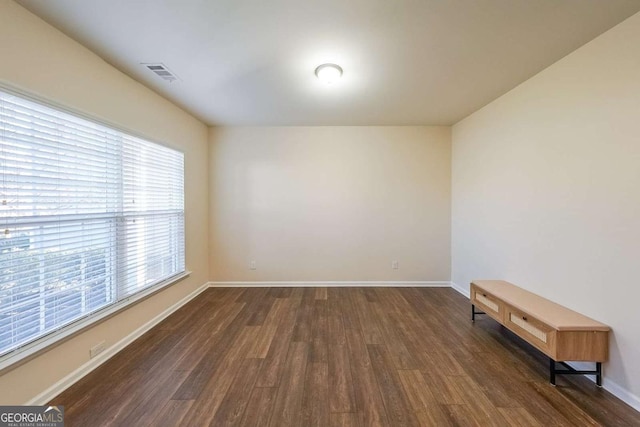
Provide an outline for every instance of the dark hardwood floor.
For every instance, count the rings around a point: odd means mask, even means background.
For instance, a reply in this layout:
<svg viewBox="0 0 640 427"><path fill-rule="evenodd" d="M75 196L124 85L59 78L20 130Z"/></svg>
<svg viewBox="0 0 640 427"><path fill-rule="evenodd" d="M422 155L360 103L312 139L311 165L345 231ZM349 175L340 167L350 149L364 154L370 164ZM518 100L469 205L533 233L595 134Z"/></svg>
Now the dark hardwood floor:
<svg viewBox="0 0 640 427"><path fill-rule="evenodd" d="M450 288L219 288L206 291L51 402L64 405L67 426L119 425L124 426L395 426L413 425L434 426L640 426L640 414L583 377L559 377L557 387L550 386L547 379L547 358L484 315L473 324L470 320L470 302Z"/></svg>

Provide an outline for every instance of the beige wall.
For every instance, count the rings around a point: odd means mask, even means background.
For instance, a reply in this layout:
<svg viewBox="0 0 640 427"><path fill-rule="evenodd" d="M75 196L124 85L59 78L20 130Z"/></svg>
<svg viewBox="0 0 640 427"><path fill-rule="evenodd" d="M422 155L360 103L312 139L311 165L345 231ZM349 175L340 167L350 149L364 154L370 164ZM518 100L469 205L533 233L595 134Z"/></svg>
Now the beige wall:
<svg viewBox="0 0 640 427"><path fill-rule="evenodd" d="M467 290L469 281L475 278L497 278L509 280L612 326L611 361L605 367L605 385L613 390L617 386L640 397L640 309L640 287L637 282L640 277L640 14L637 14L563 59L453 127L452 281Z"/></svg>
<svg viewBox="0 0 640 427"><path fill-rule="evenodd" d="M11 1L0 1L0 82L23 90L132 130L156 140L164 142L185 152L186 186L186 214L187 268L194 272L190 277L17 368L0 375L0 404L16 404L26 402L87 361L90 347L103 340L110 346L206 282L208 269L206 232L207 228L207 127L169 102L107 64L94 54Z"/></svg>
<svg viewBox="0 0 640 427"><path fill-rule="evenodd" d="M207 281L329 280L449 281L450 221L453 235L452 261L453 281L464 288L472 278L505 278L610 324L614 328L611 363L606 366L606 383L640 396L640 337L635 330L640 318L636 307L640 292L634 281L640 274L640 204L638 189L640 185L640 14L633 17L453 127L453 197L450 193L451 138L447 127L224 128L211 130L209 157L207 161L207 128L193 117L103 62L100 58L11 1L0 1L0 82L98 117L184 150L186 162L187 267L194 272L191 277L71 339L23 365L0 375L0 404L24 403L87 361L89 348L103 339L110 346ZM249 260L257 261L257 270L248 270ZM391 270L391 260L399 260L399 270Z"/></svg>
<svg viewBox="0 0 640 427"><path fill-rule="evenodd" d="M210 249L211 279L217 281L449 281L450 258L450 127L233 127L212 129L210 147ZM392 259L399 262L399 270L391 270ZM256 260L257 270L249 270L250 260Z"/></svg>

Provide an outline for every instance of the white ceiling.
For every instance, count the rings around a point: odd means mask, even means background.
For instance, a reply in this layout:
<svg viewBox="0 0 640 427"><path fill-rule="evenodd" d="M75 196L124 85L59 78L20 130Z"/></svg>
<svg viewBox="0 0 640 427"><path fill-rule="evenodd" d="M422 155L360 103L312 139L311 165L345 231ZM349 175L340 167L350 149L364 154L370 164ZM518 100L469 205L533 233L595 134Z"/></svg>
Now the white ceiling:
<svg viewBox="0 0 640 427"><path fill-rule="evenodd" d="M103 57L107 61L211 125L446 125L453 124L639 10L640 0L227 0L20 0L19 3ZM331 87L324 86L313 76L316 65L333 61L344 68L343 80ZM175 83L166 82L139 64L162 62L181 79Z"/></svg>

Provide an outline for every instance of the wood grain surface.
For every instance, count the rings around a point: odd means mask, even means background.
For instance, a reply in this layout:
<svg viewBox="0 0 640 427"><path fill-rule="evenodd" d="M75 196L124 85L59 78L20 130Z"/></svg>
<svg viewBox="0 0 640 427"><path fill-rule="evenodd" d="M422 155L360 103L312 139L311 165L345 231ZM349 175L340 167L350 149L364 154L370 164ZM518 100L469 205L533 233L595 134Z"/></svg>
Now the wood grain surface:
<svg viewBox="0 0 640 427"><path fill-rule="evenodd" d="M51 405L64 405L67 426L408 426L640 426L640 414L584 377L559 377L557 388L547 382L547 359L537 350L486 316L477 316L475 325L470 322L469 301L450 288L318 288L212 288L200 295L52 401Z"/></svg>

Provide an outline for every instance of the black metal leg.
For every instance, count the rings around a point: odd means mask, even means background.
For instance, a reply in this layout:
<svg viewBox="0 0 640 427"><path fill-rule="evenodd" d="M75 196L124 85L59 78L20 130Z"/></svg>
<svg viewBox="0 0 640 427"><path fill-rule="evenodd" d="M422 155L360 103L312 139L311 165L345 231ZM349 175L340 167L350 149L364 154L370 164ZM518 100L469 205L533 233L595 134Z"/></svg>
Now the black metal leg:
<svg viewBox="0 0 640 427"><path fill-rule="evenodd" d="M549 357L549 369L550 383L555 386L556 384L556 375L594 375L596 378L596 383L598 387L602 387L602 362L595 362L596 366L595 370L579 370L575 369L566 362L562 361L558 362ZM560 365L561 369L557 369L558 365Z"/></svg>
<svg viewBox="0 0 640 427"><path fill-rule="evenodd" d="M478 314L487 314L484 312L480 311L476 311L475 306L474 304L471 304L471 312L472 316L471 317L472 322L475 322L475 315Z"/></svg>

